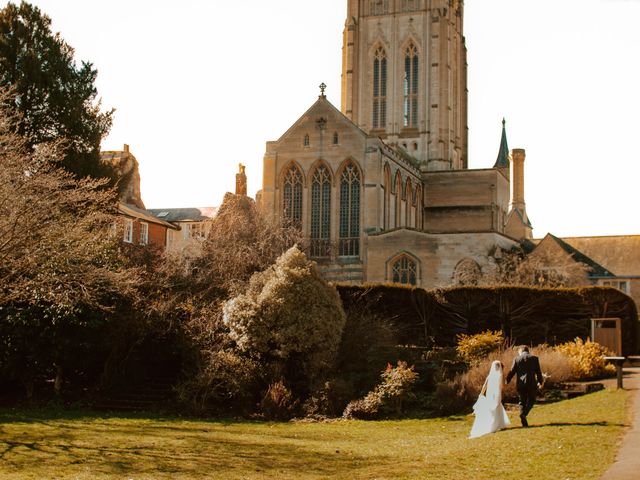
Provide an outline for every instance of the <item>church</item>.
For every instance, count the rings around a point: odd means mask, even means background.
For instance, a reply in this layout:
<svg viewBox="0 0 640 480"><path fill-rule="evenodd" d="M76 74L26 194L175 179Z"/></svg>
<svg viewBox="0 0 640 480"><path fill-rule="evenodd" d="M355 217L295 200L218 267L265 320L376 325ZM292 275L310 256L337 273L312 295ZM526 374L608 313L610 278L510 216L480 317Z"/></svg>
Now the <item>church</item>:
<svg viewBox="0 0 640 480"><path fill-rule="evenodd" d="M263 163L263 186L256 199L262 212L299 227L308 241L308 255L316 261L326 280L357 283L391 282L415 285L427 288L450 285L461 269L487 272L494 268L496 255L532 238L532 226L527 216L524 194L524 149L508 150L504 120L501 140L496 138L498 157L482 169L468 169L467 122L467 54L463 29L464 5L460 0L349 0L343 37L341 102L340 109L327 100L323 83L318 98L278 140L267 142Z"/></svg>

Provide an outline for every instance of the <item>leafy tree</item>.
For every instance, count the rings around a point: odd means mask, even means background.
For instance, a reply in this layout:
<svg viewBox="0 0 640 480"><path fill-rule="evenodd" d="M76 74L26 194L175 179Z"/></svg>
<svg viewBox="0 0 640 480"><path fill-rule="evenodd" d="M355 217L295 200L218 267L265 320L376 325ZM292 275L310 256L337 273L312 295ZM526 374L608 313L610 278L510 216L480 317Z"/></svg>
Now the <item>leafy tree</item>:
<svg viewBox="0 0 640 480"><path fill-rule="evenodd" d="M224 320L239 350L272 367L273 381L282 377L291 384L292 390L299 396L304 396L327 376L335 361L345 322L345 317L340 298L334 287L328 285L319 275L315 266L297 247L292 247L277 260L274 266L252 277L247 292L232 299L225 304Z"/></svg>
<svg viewBox="0 0 640 480"><path fill-rule="evenodd" d="M124 268L113 227L116 221L113 210L115 203L114 192L104 189L105 180L77 179L58 167L59 151L56 143L42 143L34 150L27 139L14 131L13 127L20 120L6 110L7 96L0 90L0 230L0 372L22 382L31 393L36 376L56 374L56 388L61 389L64 369L72 367L80 352L91 351L100 340L97 330L108 321L118 305L125 307L135 292L136 271Z"/></svg>
<svg viewBox="0 0 640 480"><path fill-rule="evenodd" d="M79 67L74 63L74 50L61 38L60 34L51 32L51 19L38 8L23 1L19 6L10 2L0 12L0 86L11 89L11 98L7 101L20 115L21 121L13 126L17 132L26 139L30 147L40 144L64 139L62 146L63 157L61 165L78 177L90 176L97 177L111 175L110 168L100 163L100 143L111 127L112 111L101 112L100 103L96 101L97 92L95 84L97 73L91 63L83 61Z"/></svg>

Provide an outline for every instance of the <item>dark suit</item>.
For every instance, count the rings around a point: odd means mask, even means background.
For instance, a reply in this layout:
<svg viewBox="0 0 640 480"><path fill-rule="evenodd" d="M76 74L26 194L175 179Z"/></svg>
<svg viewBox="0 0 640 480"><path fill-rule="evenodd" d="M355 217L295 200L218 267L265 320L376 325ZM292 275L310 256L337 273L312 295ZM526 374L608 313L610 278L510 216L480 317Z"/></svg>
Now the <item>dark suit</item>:
<svg viewBox="0 0 640 480"><path fill-rule="evenodd" d="M542 374L538 357L533 355L528 352L523 352L514 359L513 364L506 378L506 382L509 383L514 375L517 377L516 386L518 394L520 398L520 416L523 422L526 427L526 417L533 406L537 395L537 385L542 384L544 379Z"/></svg>

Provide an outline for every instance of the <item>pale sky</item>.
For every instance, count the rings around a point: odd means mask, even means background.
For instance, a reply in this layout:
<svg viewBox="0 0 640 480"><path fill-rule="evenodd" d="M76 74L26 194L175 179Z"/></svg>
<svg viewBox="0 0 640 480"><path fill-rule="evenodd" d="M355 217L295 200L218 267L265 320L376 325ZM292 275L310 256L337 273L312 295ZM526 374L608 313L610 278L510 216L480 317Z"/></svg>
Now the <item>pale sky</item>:
<svg viewBox="0 0 640 480"><path fill-rule="evenodd" d="M340 108L341 43L347 0L177 0L32 0L53 19L53 26L76 51L76 59L91 61L98 70L97 86L104 108L116 108L113 130L103 143L103 150L120 150L127 142L140 165L142 195L147 208L219 205L225 192L233 190L238 162L246 164L250 196L261 187L265 141L278 139L317 98L319 83L326 82L328 99ZM491 168L497 155L502 118L506 116L509 147L527 149L525 189L527 208L537 238L549 232L559 236L640 234L640 221L635 208L638 202L640 152L635 141L640 134L640 0L466 0L465 5L465 34L468 48L469 80L469 167Z"/></svg>

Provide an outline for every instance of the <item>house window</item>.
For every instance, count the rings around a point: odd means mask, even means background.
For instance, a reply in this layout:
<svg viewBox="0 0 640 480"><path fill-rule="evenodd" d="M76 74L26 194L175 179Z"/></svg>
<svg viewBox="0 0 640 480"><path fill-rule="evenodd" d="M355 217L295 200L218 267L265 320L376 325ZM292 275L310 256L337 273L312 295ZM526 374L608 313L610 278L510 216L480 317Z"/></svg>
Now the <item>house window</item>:
<svg viewBox="0 0 640 480"><path fill-rule="evenodd" d="M311 256L317 258L327 257L330 256L330 233L331 183L329 171L326 166L321 166L316 169L312 178L311 195Z"/></svg>
<svg viewBox="0 0 640 480"><path fill-rule="evenodd" d="M373 129L385 128L386 122L387 71L387 60L385 50L380 46L376 51L374 56L373 67Z"/></svg>
<svg viewBox="0 0 640 480"><path fill-rule="evenodd" d="M418 103L419 60L418 53L415 45L412 42L405 51L404 77L403 84L404 106L404 127L417 127Z"/></svg>
<svg viewBox="0 0 640 480"><path fill-rule="evenodd" d="M204 239L204 233L203 224L200 222L194 222L192 223L188 223L183 226L183 237L186 241L186 239Z"/></svg>
<svg viewBox="0 0 640 480"><path fill-rule="evenodd" d="M417 285L417 262L404 254L392 263L392 281L395 283Z"/></svg>
<svg viewBox="0 0 640 480"><path fill-rule="evenodd" d="M310 145L310 138L308 134L305 134L303 142L303 146L305 147L309 147Z"/></svg>
<svg viewBox="0 0 640 480"><path fill-rule="evenodd" d="M148 243L148 229L149 225L145 222L141 222L140 225L140 234L139 243L142 245L147 245Z"/></svg>
<svg viewBox="0 0 640 480"><path fill-rule="evenodd" d="M339 256L359 256L360 230L360 201L361 183L359 171L354 164L350 163L343 170L340 181L340 229L339 252Z"/></svg>
<svg viewBox="0 0 640 480"><path fill-rule="evenodd" d="M605 286L617 289L623 292L623 293L628 294L629 292L629 285L628 281L602 281L602 285Z"/></svg>
<svg viewBox="0 0 640 480"><path fill-rule="evenodd" d="M284 177L283 192L283 218L287 221L297 226L301 226L302 222L302 200L303 184L302 175L299 169L295 166L291 165L286 172Z"/></svg>
<svg viewBox="0 0 640 480"><path fill-rule="evenodd" d="M124 242L131 243L133 242L133 220L129 218L125 219L124 228L124 234L123 238Z"/></svg>

